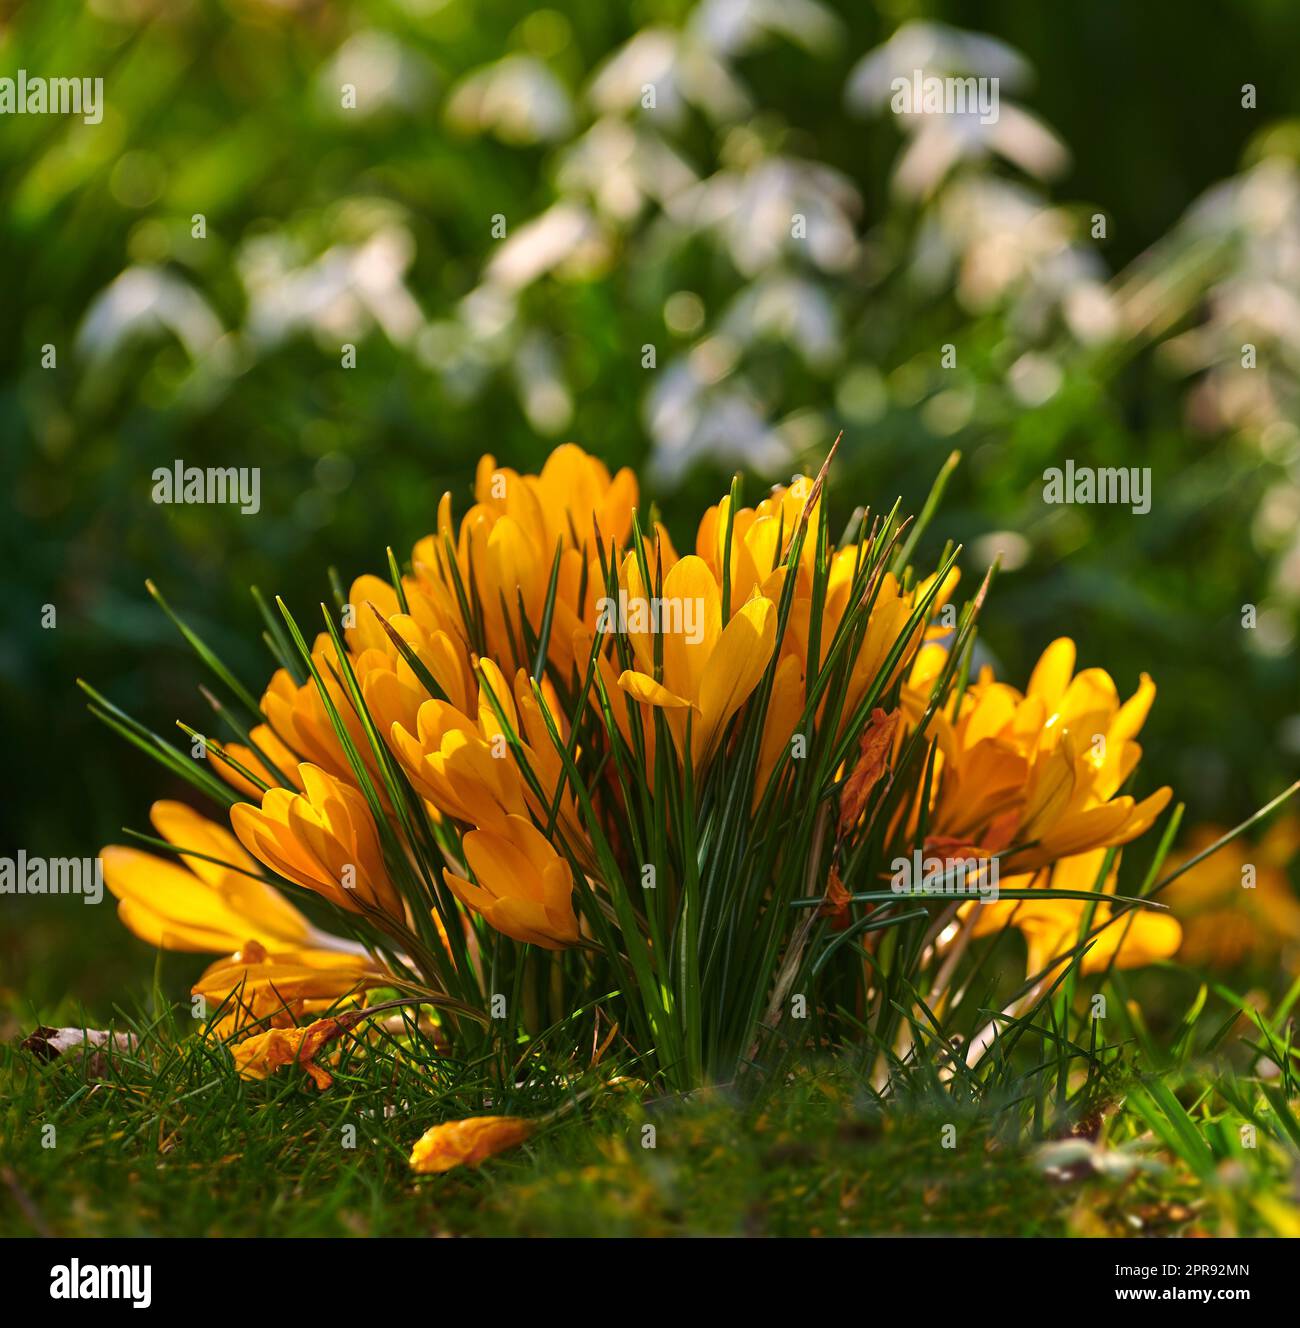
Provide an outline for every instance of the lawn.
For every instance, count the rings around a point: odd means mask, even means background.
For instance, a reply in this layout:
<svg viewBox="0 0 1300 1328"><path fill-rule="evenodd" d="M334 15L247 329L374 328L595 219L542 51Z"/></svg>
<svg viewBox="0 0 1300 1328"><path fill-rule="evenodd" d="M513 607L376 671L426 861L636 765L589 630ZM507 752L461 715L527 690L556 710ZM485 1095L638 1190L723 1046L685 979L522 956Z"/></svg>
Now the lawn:
<svg viewBox="0 0 1300 1328"><path fill-rule="evenodd" d="M353 1045L333 1067L334 1084L322 1094L295 1067L262 1083L237 1077L228 1058L167 1016L135 1026L140 1039L134 1051L88 1058L75 1050L47 1063L11 1042L0 1051L0 1234L191 1236L537 1235L582 1236L939 1234L989 1236L1297 1235L1300 1217L1289 1191L1300 1125L1271 1082L1238 1075L1227 1090L1210 1070L1183 1064L1144 1074L1140 1053L1125 1054L1063 1113L1031 1092L1030 1079L990 1074L974 1096L918 1072L884 1103L864 1088L859 1068L846 1059L806 1061L760 1102L746 1104L724 1089L643 1100L641 1083L589 1073L566 1084L547 1077L544 1064L499 1098L484 1097L491 1070L427 1054L401 1036L381 1047ZM529 1142L474 1169L414 1177L406 1163L412 1142L431 1122L485 1110L554 1116ZM1257 1127L1249 1148L1241 1126Z"/></svg>

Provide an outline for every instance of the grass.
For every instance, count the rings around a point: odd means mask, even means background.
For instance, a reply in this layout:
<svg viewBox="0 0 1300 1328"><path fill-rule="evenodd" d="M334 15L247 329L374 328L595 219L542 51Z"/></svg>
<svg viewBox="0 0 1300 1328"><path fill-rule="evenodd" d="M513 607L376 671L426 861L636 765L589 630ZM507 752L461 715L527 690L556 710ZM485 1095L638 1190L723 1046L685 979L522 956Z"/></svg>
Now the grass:
<svg viewBox="0 0 1300 1328"><path fill-rule="evenodd" d="M924 1065L912 1069L883 1104L847 1058L798 1063L764 1102L744 1106L722 1089L648 1100L640 1081L550 1072L539 1056L517 1086L502 1092L500 1064L457 1064L401 1040L353 1046L332 1066L336 1083L321 1095L295 1067L261 1083L240 1080L224 1051L204 1044L170 1012L151 1023L133 1022L138 1048L94 1061L77 1051L45 1064L8 1039L0 1058L0 1234L252 1236L401 1235L573 1236L950 1234L997 1235L1300 1235L1293 1185L1300 1163L1300 1132L1282 1084L1241 1074L1220 1081L1212 1064L1154 1067L1134 1045L1109 1064L1102 1087L1063 1114L1025 1090L1036 1076L989 1073L975 1093L967 1082L943 1086ZM527 1144L472 1171L416 1178L406 1166L411 1145L428 1126L446 1118L496 1111L556 1118ZM1243 1144L1242 1125L1255 1125L1254 1147Z"/></svg>

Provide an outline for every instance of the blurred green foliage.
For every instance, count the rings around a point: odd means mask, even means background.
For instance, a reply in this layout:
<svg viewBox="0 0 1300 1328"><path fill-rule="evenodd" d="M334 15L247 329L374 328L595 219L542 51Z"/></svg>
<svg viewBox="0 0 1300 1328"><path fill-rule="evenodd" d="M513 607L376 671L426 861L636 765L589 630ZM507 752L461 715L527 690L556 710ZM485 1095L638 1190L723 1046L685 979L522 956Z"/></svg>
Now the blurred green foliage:
<svg viewBox="0 0 1300 1328"><path fill-rule="evenodd" d="M565 436L640 474L682 548L738 463L752 462L748 492L816 461L843 428L839 500L916 508L951 448L965 456L922 554L959 539L968 588L997 548L1011 555L985 614L985 642L1004 677L1021 684L1044 644L1065 633L1128 694L1144 669L1161 688L1145 737L1144 788L1171 781L1196 820L1237 821L1293 777L1300 748L1294 614L1300 588L1297 316L1284 305L1271 324L1268 410L1205 409L1211 373L1170 365L1167 342L1192 327L1227 347L1256 335L1237 326L1300 275L1270 270L1239 226L1188 230L1184 217L1203 191L1264 161L1296 163L1300 98L1287 59L1300 40L1300 11L1279 2L1142 4L911 3L776 6L572 0L548 10L517 0L93 0L31 0L0 18L0 73L103 76L106 110L98 126L55 116L8 116L0 126L0 478L5 494L0 710L6 742L3 852L86 855L145 820L150 801L182 792L84 713L78 675L163 734L177 717L204 726L193 659L142 590L147 575L254 688L270 674L248 588L253 583L303 609L326 596L328 564L347 580L428 531L444 488L464 507L479 453L528 469ZM1071 151L1056 177L980 151L910 194L894 179L905 141L891 115L864 115L845 94L863 55L918 18L976 27L1018 50L1038 76L1015 87L1015 103ZM44 1004L70 993L103 1007L145 953L103 909L8 901L0 942L0 982ZM785 202L782 182L852 227L839 259L743 258L764 218L745 203ZM593 78L622 52L636 91L647 34L671 37L663 87L704 50L715 63L661 122L593 94ZM1071 456L1081 464L1150 466L1152 510L1045 507L1041 472ZM154 505L151 472L179 458L192 465L261 466L261 511ZM520 231L558 207L578 210L589 263L503 278L492 218L504 218L515 258L533 253ZM493 118L486 86L516 110L551 106L551 120ZM525 57L526 93L490 83L506 57ZM703 414L724 405L674 461L680 418ZM1082 310L1100 301L1121 330L1085 336ZM613 139L629 126L659 153L638 164ZM1017 206L1026 228L1056 236L1039 256L1016 242ZM1012 209L1000 235L980 232L982 200ZM659 199L674 159L687 164L691 183ZM1155 318L1133 320L1147 281L1161 293ZM709 106L733 77L749 104ZM1266 632L1241 629L1244 603L1261 606ZM783 14L794 32L762 33L759 14ZM595 178L573 183L580 144ZM357 346L357 369L339 368L343 343ZM1240 106L1245 82L1258 86L1258 110ZM940 369L942 345L958 347L957 369ZM340 88L357 84L357 109L342 109ZM730 231L709 219L730 197ZM992 281L999 258L1025 269ZM625 171L637 206L618 205Z"/></svg>

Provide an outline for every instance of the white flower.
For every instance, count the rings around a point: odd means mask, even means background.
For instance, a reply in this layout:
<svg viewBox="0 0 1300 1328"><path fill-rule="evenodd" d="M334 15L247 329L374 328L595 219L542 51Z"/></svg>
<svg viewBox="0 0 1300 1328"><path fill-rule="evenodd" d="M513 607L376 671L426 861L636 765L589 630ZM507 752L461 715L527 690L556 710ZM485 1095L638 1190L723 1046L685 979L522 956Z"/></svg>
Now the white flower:
<svg viewBox="0 0 1300 1328"><path fill-rule="evenodd" d="M599 226L589 211L575 202L559 202L538 217L524 224L504 240L486 268L487 281L509 291L517 291L529 285L545 274L571 262L578 264L595 263L603 251L602 234Z"/></svg>
<svg viewBox="0 0 1300 1328"><path fill-rule="evenodd" d="M889 103L894 78L911 78L916 69L938 74L970 74L996 78L1012 91L1027 83L1031 67L1014 49L994 38L931 22L910 22L900 27L886 42L869 52L852 68L845 91L849 105L863 111L879 112Z"/></svg>
<svg viewBox="0 0 1300 1328"><path fill-rule="evenodd" d="M192 360L200 360L216 348L224 334L223 324L203 297L179 276L162 268L139 266L126 269L92 301L77 332L77 351L101 362L110 359L132 339L170 333L180 342Z"/></svg>
<svg viewBox="0 0 1300 1328"><path fill-rule="evenodd" d="M803 256L823 271L841 273L853 264L859 250L851 219L860 208L860 199L850 180L828 166L798 159L770 157L742 171L721 171L674 198L668 212L677 225L717 230L742 275L753 276L788 256Z"/></svg>
<svg viewBox="0 0 1300 1328"><path fill-rule="evenodd" d="M682 120L687 103L695 106L717 124L737 120L753 109L748 93L723 62L707 46L685 34L663 28L648 28L638 33L600 67L587 93L591 103L601 113L623 113L640 109L672 126Z"/></svg>
<svg viewBox="0 0 1300 1328"><path fill-rule="evenodd" d="M469 132L490 132L509 144L526 144L563 139L571 130L573 118L569 94L560 81L543 62L531 56L511 55L470 73L453 89L445 112L451 125Z"/></svg>
<svg viewBox="0 0 1300 1328"><path fill-rule="evenodd" d="M431 65L421 56L411 51L390 33L368 29L350 36L318 75L318 96L322 103L341 116L368 117L382 110L399 109L411 112L419 111L430 99L437 80ZM355 105L344 105L344 87L355 89Z"/></svg>
<svg viewBox="0 0 1300 1328"><path fill-rule="evenodd" d="M646 424L654 439L653 474L665 484L675 484L698 458L705 456L718 463L732 462L769 473L782 467L789 458L789 446L778 430L769 425L765 410L748 383L724 371L720 379L707 357L693 354L666 367L645 401Z"/></svg>
<svg viewBox="0 0 1300 1328"><path fill-rule="evenodd" d="M414 255L414 242L405 227L391 222L358 244L336 244L314 259L303 261L295 245L281 235L260 237L246 245L239 258L241 275L249 295L248 332L261 345L275 345L302 331L312 332L323 342L362 336L375 323L395 345L408 345L423 326L424 317L403 279Z"/></svg>
<svg viewBox="0 0 1300 1328"><path fill-rule="evenodd" d="M746 345L764 339L777 339L785 342L812 367L825 367L838 358L841 350L838 319L833 302L824 290L811 281L788 273L774 272L751 283L740 292L723 315L719 327L723 333Z"/></svg>
<svg viewBox="0 0 1300 1328"><path fill-rule="evenodd" d="M828 53L843 34L843 24L835 13L814 0L704 0L690 14L688 30L719 55L737 56L762 47L770 36L784 37L815 53Z"/></svg>
<svg viewBox="0 0 1300 1328"><path fill-rule="evenodd" d="M665 208L669 201L696 182L697 177L681 156L657 134L610 115L597 120L585 134L564 151L557 174L557 185L566 194L584 194L592 198L601 213L623 224L635 221L649 200Z"/></svg>

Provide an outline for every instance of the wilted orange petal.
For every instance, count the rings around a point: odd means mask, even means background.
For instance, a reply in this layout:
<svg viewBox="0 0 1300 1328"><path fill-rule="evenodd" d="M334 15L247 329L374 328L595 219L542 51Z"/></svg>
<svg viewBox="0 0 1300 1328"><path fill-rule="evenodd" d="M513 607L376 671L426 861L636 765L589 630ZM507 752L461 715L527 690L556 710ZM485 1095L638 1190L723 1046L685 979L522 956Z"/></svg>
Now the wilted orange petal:
<svg viewBox="0 0 1300 1328"><path fill-rule="evenodd" d="M432 1127L416 1144L409 1159L413 1170L420 1173L442 1173L461 1166L477 1166L490 1157L520 1144L532 1134L534 1127L532 1122L522 1118L505 1116L490 1116L451 1121Z"/></svg>

